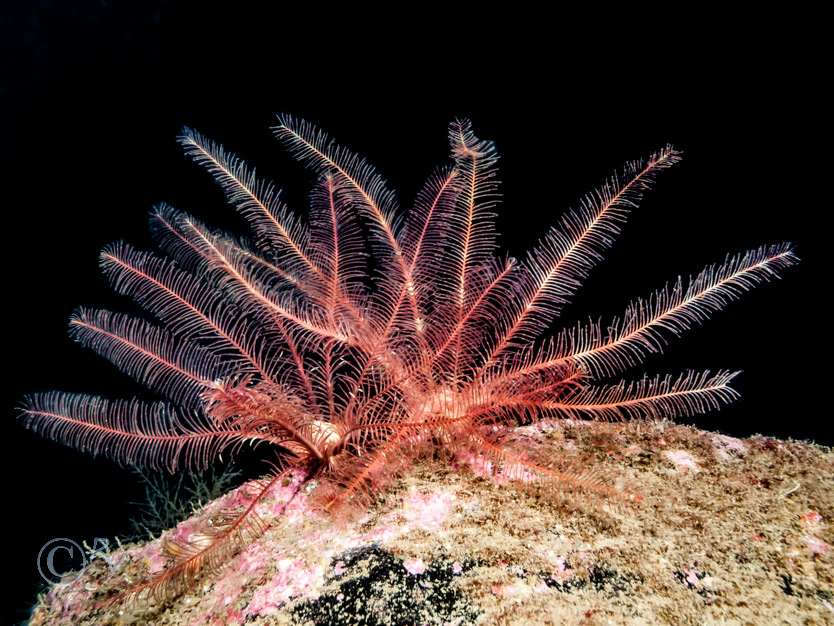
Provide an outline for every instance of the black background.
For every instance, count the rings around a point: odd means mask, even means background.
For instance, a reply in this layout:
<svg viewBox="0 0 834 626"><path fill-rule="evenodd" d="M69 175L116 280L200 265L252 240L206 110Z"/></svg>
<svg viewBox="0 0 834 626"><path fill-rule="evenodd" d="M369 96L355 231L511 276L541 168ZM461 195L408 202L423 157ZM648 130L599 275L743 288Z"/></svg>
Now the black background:
<svg viewBox="0 0 834 626"><path fill-rule="evenodd" d="M633 376L707 369L745 370L735 384L744 397L721 411L693 419L696 425L735 435L758 433L834 443L828 408L820 407L828 371L827 244L828 212L827 131L821 117L822 45L815 35L812 15L648 14L569 16L548 3L515 2L493 10L456 3L370 6L277 2L202 3L172 0L139 2L25 0L0 3L0 117L4 357L3 416L4 535L15 586L3 593L17 620L37 589L37 550L53 536L85 540L125 533L141 492L134 477L106 460L94 460L29 433L15 420L21 397L28 392L57 389L129 398L136 388L110 365L66 338L66 320L78 304L129 311L133 304L110 293L97 267L99 249L120 237L148 249L147 213L162 200L214 224L241 232L243 226L208 176L182 155L174 139L182 125L192 126L236 153L285 190L287 202L304 214L310 174L284 154L269 130L278 111L304 117L379 167L406 208L429 173L448 158L446 128L455 117L471 117L477 135L495 140L501 154L503 206L498 219L501 247L520 259L559 216L628 160L647 156L669 141L684 151L684 161L663 175L556 326L622 313L629 301L735 253L769 243L793 241L803 262L738 301L646 362Z"/></svg>

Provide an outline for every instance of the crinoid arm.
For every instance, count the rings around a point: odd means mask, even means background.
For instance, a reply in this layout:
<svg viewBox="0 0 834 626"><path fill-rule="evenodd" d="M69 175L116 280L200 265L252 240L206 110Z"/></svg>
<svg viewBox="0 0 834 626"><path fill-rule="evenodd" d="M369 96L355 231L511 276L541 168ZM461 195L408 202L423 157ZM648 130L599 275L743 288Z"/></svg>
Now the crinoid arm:
<svg viewBox="0 0 834 626"><path fill-rule="evenodd" d="M228 506L210 515L204 514L197 518L197 525L190 526L186 535L169 534L162 547L163 554L169 559L167 567L160 573L138 583L132 582L122 590L118 589L98 602L99 606L107 606L118 602L144 597L157 601L165 600L195 586L197 582L222 570L232 558L263 534L268 524L257 514L256 509L274 486L286 480L291 473L291 469L286 469L264 479L248 482L237 493L245 489L245 496L233 506Z"/></svg>
<svg viewBox="0 0 834 626"><path fill-rule="evenodd" d="M625 504L633 504L644 500L634 485L619 474L601 467L598 462L574 452L563 451L532 455L525 449L525 445L510 432L490 432L478 433L471 431L464 444L477 454L469 462L502 481L508 481L523 491L540 493L544 497L567 501L580 506L588 502L608 504L615 508Z"/></svg>
<svg viewBox="0 0 834 626"><path fill-rule="evenodd" d="M364 159L339 146L325 133L307 122L285 115L279 117L279 123L273 129L275 135L298 160L320 174L331 173L343 179L350 194L348 201L366 215L380 245L380 249L397 257L394 266L402 270L401 246L398 240L399 222L396 213L396 200L394 192L386 187L385 180L376 169Z"/></svg>
<svg viewBox="0 0 834 626"><path fill-rule="evenodd" d="M694 324L704 322L711 313L721 309L744 292L766 280L777 276L780 271L799 261L790 243L784 243L759 249L728 258L724 264L709 266L685 287L680 278L671 288L667 287L656 292L648 300L638 300L630 305L623 316L606 325L607 332L603 332L601 323L593 323L562 331L536 358L504 375L505 380L519 379L562 367L567 363L574 363L594 378L609 376L639 364L648 354L660 352L665 344L667 335L677 336Z"/></svg>
<svg viewBox="0 0 834 626"><path fill-rule="evenodd" d="M323 279L311 258L312 252L309 248L308 230L304 223L281 202L273 183L262 180L237 157L226 152L222 147L192 129L184 128L179 140L188 156L207 169L222 187L230 202L252 225L259 248L269 254L272 259L280 261L288 277L295 282L315 282Z"/></svg>
<svg viewBox="0 0 834 626"><path fill-rule="evenodd" d="M158 391L177 404L193 410L199 409L201 405L201 393L207 389L209 381L221 375L226 370L220 359L202 346L149 323L142 319L123 314L81 308L70 319L70 335L81 344L90 348L119 367L124 372L153 390Z"/></svg>
<svg viewBox="0 0 834 626"><path fill-rule="evenodd" d="M627 383L623 381L613 385L585 385L563 399L540 402L540 410L562 417L607 420L638 419L672 419L694 415L717 409L738 398L738 393L729 384L739 374L722 371L713 376L707 371L702 373L686 372L675 379L670 376L650 378L645 377L639 381Z"/></svg>
<svg viewBox="0 0 834 626"><path fill-rule="evenodd" d="M226 449L241 445L248 434L237 428L220 428L205 418L163 402L147 403L137 400L111 400L91 395L54 392L30 394L24 399L22 419L25 426L49 438L94 455L102 455L125 465L132 464L156 471L198 470L206 467Z"/></svg>
<svg viewBox="0 0 834 626"><path fill-rule="evenodd" d="M223 367L216 377L232 372L238 375L254 373L266 380L271 380L270 361L260 339L246 320L234 316L235 310L225 306L222 294L211 280L204 280L184 270L182 266L172 261L147 252L139 251L124 242L118 242L102 250L100 265L116 292L134 297L136 302L159 318L170 333L206 347ZM161 206L155 216L160 219L171 218L170 213Z"/></svg>
<svg viewBox="0 0 834 626"><path fill-rule="evenodd" d="M780 271L799 261L790 243L782 243L730 257L721 265L709 266L685 287L680 279L673 286L658 291L646 301L640 300L631 304L621 318L608 326L608 331L604 335L599 323L563 332L557 340L557 355L552 364L570 360L580 364L595 376L607 376L640 363L647 354L661 351L665 341L664 333L678 335L696 323L703 323L710 315L758 284L777 276Z"/></svg>
<svg viewBox="0 0 834 626"><path fill-rule="evenodd" d="M644 162L639 160L628 163L621 174L612 176L598 189L584 198L577 210L567 212L529 255L523 267L524 271L516 288L518 295L499 326L485 368L493 366L503 357L528 345L546 328L577 289L590 270L602 259L602 254L613 242L627 218L629 211L637 206L645 191L649 189L657 174L678 162L681 154L671 146L667 146Z"/></svg>

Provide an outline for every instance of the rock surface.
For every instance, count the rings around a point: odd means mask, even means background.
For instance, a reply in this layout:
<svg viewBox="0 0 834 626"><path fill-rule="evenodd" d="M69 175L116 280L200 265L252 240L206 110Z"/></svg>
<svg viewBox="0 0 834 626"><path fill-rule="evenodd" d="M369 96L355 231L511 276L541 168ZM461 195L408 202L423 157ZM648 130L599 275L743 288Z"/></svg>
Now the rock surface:
<svg viewBox="0 0 834 626"><path fill-rule="evenodd" d="M194 589L164 602L143 598L107 608L94 607L108 588L162 569L161 540L124 546L110 561L122 564L110 582L107 564L95 559L74 583L55 587L38 601L30 624L297 625L636 624L834 624L834 452L813 444L756 437L743 440L667 423L567 424L534 434L550 445L576 447L604 469L620 473L643 497L642 503L613 506L592 500L574 503L521 491L460 465L421 460L403 481L354 523L338 525L311 506L306 494L313 485L290 484L274 490L258 510L270 528L215 576L202 579ZM197 518L246 496L246 484L200 511ZM196 525L194 517L168 532L186 534Z"/></svg>

